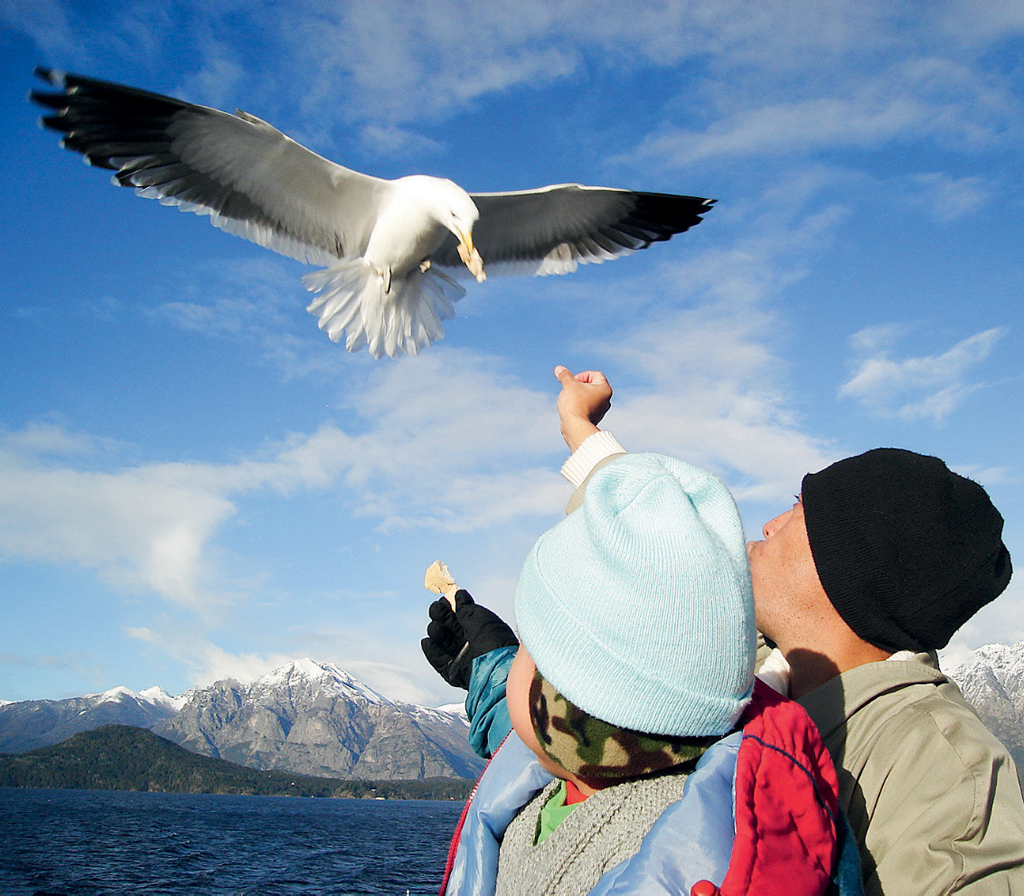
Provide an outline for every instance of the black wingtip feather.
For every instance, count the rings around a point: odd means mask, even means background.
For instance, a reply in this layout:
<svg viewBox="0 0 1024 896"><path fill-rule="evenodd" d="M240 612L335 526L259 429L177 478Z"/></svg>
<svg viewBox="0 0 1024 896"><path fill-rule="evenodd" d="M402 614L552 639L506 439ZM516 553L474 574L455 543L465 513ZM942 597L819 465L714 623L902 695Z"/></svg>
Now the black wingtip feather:
<svg viewBox="0 0 1024 896"><path fill-rule="evenodd" d="M42 66L36 66L34 69L34 74L41 79L55 87L61 87L65 78L65 74L63 71Z"/></svg>
<svg viewBox="0 0 1024 896"><path fill-rule="evenodd" d="M30 100L42 106L57 110L62 109L66 103L66 96L62 93L44 93L33 89L29 94Z"/></svg>
<svg viewBox="0 0 1024 896"><path fill-rule="evenodd" d="M684 232L702 221L702 217L716 201L705 198L672 194L638 192L636 196L636 205L626 220L619 223L619 227L634 236L639 237L642 232L645 245L670 239L674 235Z"/></svg>

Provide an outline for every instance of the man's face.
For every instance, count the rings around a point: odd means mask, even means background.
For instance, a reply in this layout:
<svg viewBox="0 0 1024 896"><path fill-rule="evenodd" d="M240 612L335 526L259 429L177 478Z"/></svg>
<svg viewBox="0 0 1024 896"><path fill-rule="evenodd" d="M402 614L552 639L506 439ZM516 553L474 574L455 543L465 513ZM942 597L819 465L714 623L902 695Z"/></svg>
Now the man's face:
<svg viewBox="0 0 1024 896"><path fill-rule="evenodd" d="M789 640L788 634L800 626L811 624L831 607L820 583L809 544L802 503L799 498L792 508L769 521L762 526L763 541L748 542L747 549L751 574L757 626L765 636L781 646Z"/></svg>

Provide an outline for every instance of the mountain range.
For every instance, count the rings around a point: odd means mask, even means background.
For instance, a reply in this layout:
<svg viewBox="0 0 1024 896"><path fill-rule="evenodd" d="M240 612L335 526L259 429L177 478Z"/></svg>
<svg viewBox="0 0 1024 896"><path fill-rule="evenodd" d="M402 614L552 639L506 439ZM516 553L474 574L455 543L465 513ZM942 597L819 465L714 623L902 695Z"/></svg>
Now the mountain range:
<svg viewBox="0 0 1024 896"><path fill-rule="evenodd" d="M468 722L461 707L432 708L388 700L336 665L298 658L249 684L228 679L174 698L157 686L138 693L120 687L98 694L55 701L28 701L0 704L0 753L21 753L63 741L78 733L113 724L145 728L200 755L223 759L251 768L354 780L409 780L442 777L476 778L484 765L468 746ZM948 671L991 731L1006 745L1024 779L1024 644L990 645L975 650L967 660Z"/></svg>
<svg viewBox="0 0 1024 896"><path fill-rule="evenodd" d="M170 697L162 688L154 687L138 693L123 687L117 687L102 693L59 700L41 700L3 703L0 707L0 753L19 753L60 742L78 733L113 724L150 728L173 717L187 701L187 697Z"/></svg>
<svg viewBox="0 0 1024 896"><path fill-rule="evenodd" d="M976 649L965 662L948 672L949 677L956 681L965 697L989 729L1007 748L1014 760L1019 777L1024 784L1024 641L1012 646L997 644L989 645Z"/></svg>
<svg viewBox="0 0 1024 896"><path fill-rule="evenodd" d="M248 684L230 679L173 698L157 687L138 693L120 687L100 694L55 701L25 701L0 705L0 752L19 753L64 741L75 734L113 723L145 728L200 755L223 759L255 769L275 769L300 774L351 779L402 780L444 777L476 778L484 765L467 744L468 724L462 708L432 708L389 700L333 664L304 659L295 660Z"/></svg>

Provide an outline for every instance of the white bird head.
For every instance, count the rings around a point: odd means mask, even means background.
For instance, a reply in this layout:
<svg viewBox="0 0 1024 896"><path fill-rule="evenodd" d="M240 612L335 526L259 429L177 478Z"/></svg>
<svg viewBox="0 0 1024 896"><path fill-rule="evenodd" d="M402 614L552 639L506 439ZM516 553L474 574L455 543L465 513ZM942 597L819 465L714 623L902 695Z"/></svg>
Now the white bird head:
<svg viewBox="0 0 1024 896"><path fill-rule="evenodd" d="M483 267L483 261L473 243L472 232L474 226L479 218L479 210L467 192L452 181L444 179L440 182L444 185L444 192L441 218L442 222L459 240L458 251L461 259L479 283L486 278Z"/></svg>

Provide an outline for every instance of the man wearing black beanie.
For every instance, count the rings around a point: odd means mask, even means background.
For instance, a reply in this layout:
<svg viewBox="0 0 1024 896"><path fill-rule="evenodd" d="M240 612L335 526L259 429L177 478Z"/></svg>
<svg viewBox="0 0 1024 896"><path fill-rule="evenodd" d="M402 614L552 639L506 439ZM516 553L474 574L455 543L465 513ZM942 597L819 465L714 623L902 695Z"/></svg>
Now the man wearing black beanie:
<svg viewBox="0 0 1024 896"><path fill-rule="evenodd" d="M866 641L891 652L907 649L924 651L945 647L953 633L979 609L1004 591L1012 572L1010 558L1001 537L1003 520L981 486L950 471L941 460L900 449L880 448L838 462L821 471L804 477L801 493L809 542L819 579L832 604L849 626Z"/></svg>
<svg viewBox="0 0 1024 896"><path fill-rule="evenodd" d="M936 653L966 620L1005 589L1013 570L1002 536L1003 519L980 486L950 471L940 459L884 447L841 461L805 477L795 506L763 526L763 540L747 543L758 628L777 648L763 651L762 677L777 681L811 714L835 763L840 782L840 803L859 842L866 894L1024 894L1024 801L1011 757L939 669ZM575 376L561 366L555 372L562 386L557 405L564 438L573 453L562 472L577 487L568 510L578 505L589 474L622 450L611 434L596 427L610 405L611 389L603 375L592 370Z"/></svg>

